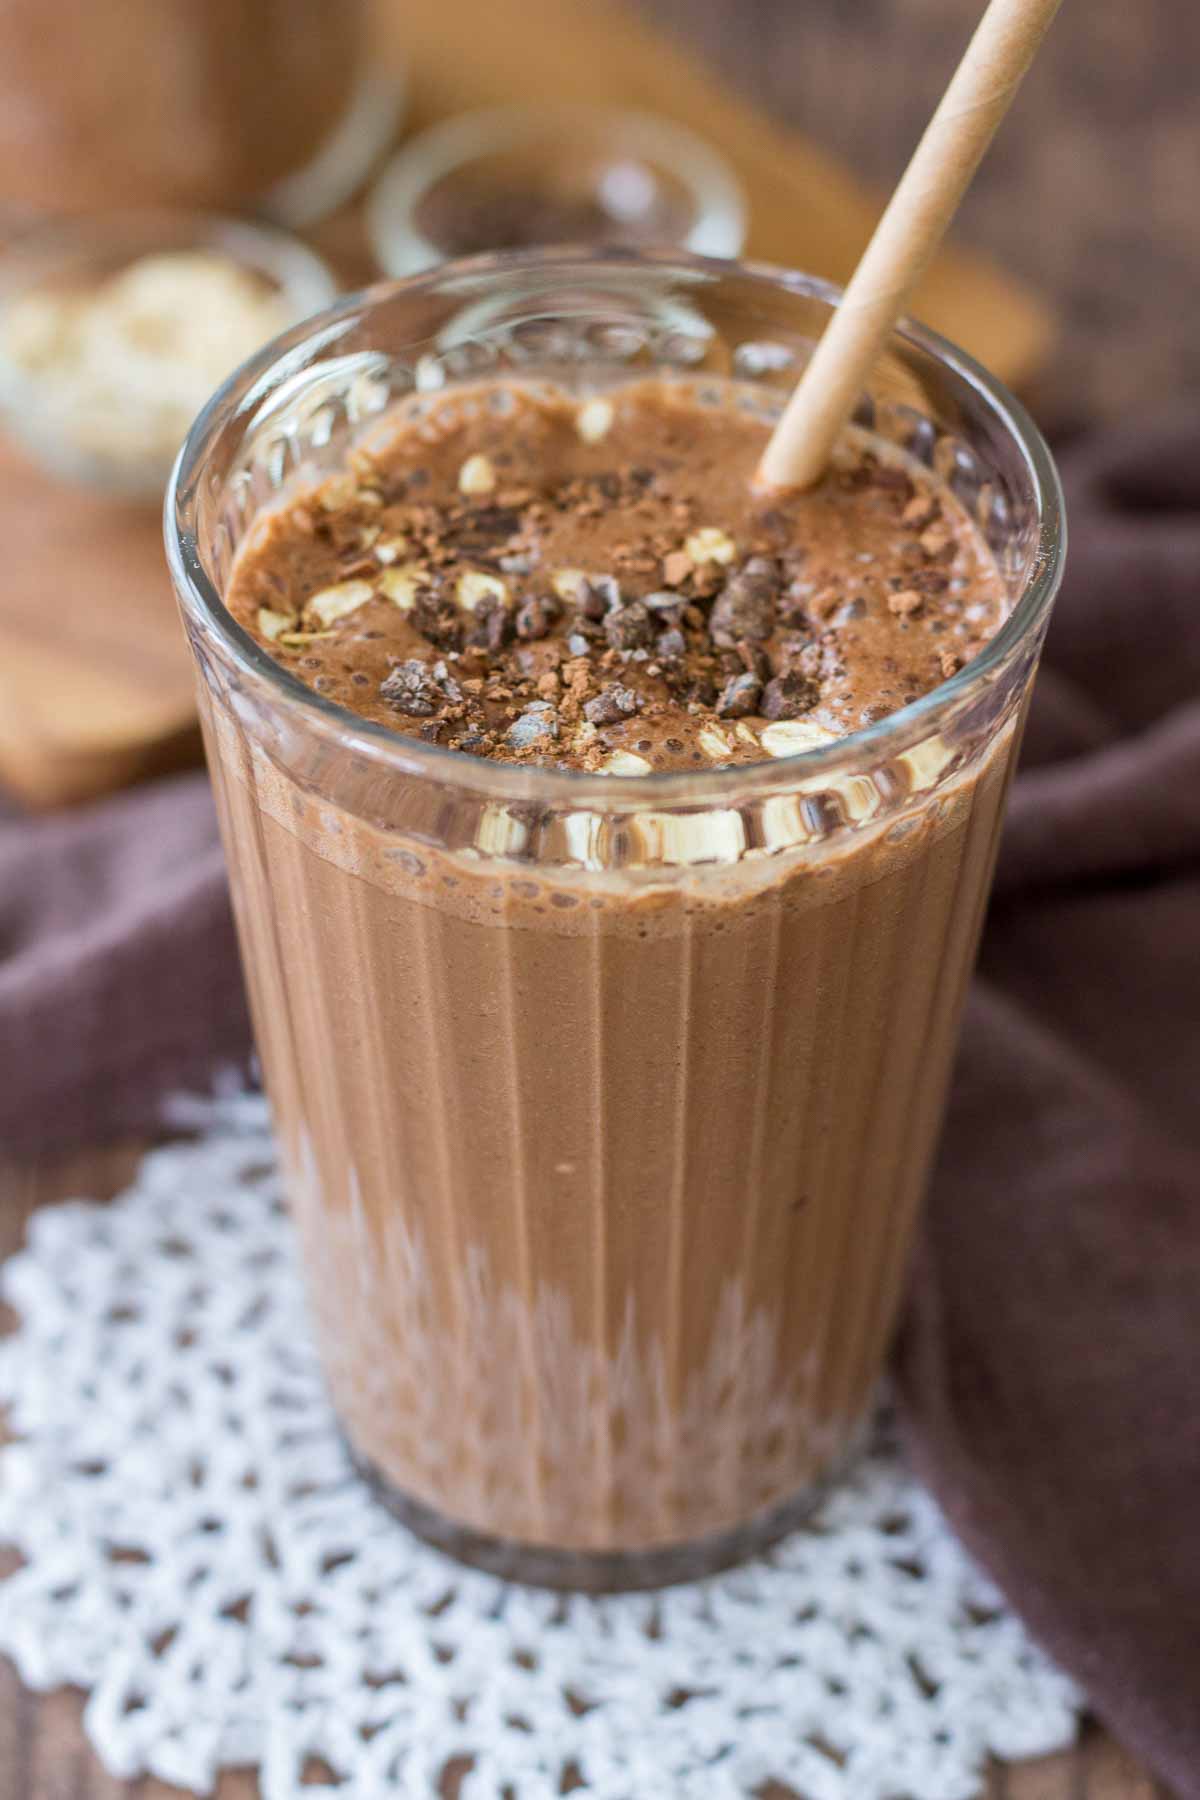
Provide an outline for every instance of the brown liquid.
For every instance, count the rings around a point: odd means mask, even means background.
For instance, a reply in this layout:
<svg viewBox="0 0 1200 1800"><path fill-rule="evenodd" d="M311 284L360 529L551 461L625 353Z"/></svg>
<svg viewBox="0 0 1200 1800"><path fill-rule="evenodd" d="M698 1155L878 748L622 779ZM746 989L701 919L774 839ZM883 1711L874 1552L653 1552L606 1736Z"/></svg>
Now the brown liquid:
<svg viewBox="0 0 1200 1800"><path fill-rule="evenodd" d="M547 145L538 145L538 155L515 156L488 175L471 180L460 172L435 183L416 209L416 224L422 235L446 257L551 244L641 244L682 242L692 221L686 190L676 189L666 176L640 167L639 172L652 192L643 208L632 216L615 214L601 199L603 164L586 169L587 180L581 183L575 170L564 174L547 161Z"/></svg>
<svg viewBox="0 0 1200 1800"><path fill-rule="evenodd" d="M1013 732L881 826L728 867L671 868L650 880L439 851L374 826L329 800L354 779L348 754L302 784L280 773L217 698L205 717L260 1048L282 1135L331 1391L355 1453L394 1490L470 1533L568 1552L633 1552L710 1538L771 1514L833 1467L864 1421L895 1315L993 861Z"/></svg>
<svg viewBox="0 0 1200 1800"><path fill-rule="evenodd" d="M336 0L122 0L115 6L88 0L0 0L0 185L8 199L53 211L159 203L236 208L303 166L343 118L363 50L361 6Z"/></svg>

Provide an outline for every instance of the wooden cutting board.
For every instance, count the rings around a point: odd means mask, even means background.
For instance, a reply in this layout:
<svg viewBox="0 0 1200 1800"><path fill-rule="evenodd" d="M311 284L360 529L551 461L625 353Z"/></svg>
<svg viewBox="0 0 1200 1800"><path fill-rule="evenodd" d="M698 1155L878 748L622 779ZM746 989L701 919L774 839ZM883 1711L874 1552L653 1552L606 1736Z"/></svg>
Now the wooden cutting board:
<svg viewBox="0 0 1200 1800"><path fill-rule="evenodd" d="M186 654L164 568L157 512L110 505L51 481L8 446L0 446L0 540L6 548L0 580L0 781L31 805L50 806L90 797L199 755ZM383 54L408 71L411 122L418 127L466 107L529 98L611 102L658 111L694 128L724 150L744 183L749 203L749 254L841 280L850 272L878 212L878 199L808 141L771 124L686 54L621 9L594 0L378 0ZM1047 310L1014 282L978 258L950 249L939 259L918 295L914 310L1016 384L1030 376L1049 349L1053 324ZM322 226L315 239L349 284L373 273L356 210Z"/></svg>
<svg viewBox="0 0 1200 1800"><path fill-rule="evenodd" d="M159 509L114 503L50 478L15 450L3 444L0 460L0 780L30 805L43 806L81 799L200 756L188 657L165 570Z"/></svg>

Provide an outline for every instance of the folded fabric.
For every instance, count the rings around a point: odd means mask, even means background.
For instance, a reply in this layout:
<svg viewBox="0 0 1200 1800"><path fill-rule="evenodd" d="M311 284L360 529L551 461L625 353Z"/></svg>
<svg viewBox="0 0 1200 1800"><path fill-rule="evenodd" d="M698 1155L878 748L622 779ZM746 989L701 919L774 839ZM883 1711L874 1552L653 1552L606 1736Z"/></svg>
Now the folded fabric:
<svg viewBox="0 0 1200 1800"><path fill-rule="evenodd" d="M1192 420L1094 439L1064 458L1070 533L1069 569L1033 708L914 1278L896 1366L910 1450L953 1523L1050 1651L1079 1678L1110 1727L1189 1800L1200 1791L1200 427Z"/></svg>
<svg viewBox="0 0 1200 1800"><path fill-rule="evenodd" d="M896 1366L905 1429L916 1461L959 1532L1054 1654L1078 1675L1111 1727L1187 1797L1200 1800L1200 741L1200 426L1189 420L1084 440L1065 457L1072 539L1068 572L1031 718ZM189 775L63 818L0 821L0 1147L12 1155L154 1129L165 1096L249 1055L249 1038L215 826L204 777Z"/></svg>
<svg viewBox="0 0 1200 1800"><path fill-rule="evenodd" d="M205 776L195 773L156 783L81 810L32 819L0 818L0 1150L5 1159L64 1150L116 1136L150 1133L161 1123L163 1100L183 1087L209 1087L216 1067L249 1057L249 1028L212 799Z"/></svg>

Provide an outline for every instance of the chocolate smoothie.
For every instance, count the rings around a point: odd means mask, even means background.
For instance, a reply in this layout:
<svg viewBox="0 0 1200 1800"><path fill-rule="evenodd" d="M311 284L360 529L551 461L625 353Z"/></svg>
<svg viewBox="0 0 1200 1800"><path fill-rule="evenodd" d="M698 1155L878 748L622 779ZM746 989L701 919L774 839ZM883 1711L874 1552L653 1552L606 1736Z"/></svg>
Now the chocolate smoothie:
<svg viewBox="0 0 1200 1800"><path fill-rule="evenodd" d="M225 596L234 618L313 692L398 735L443 748L447 794L475 758L516 774L559 769L612 777L614 816L640 804L628 792L663 772L722 775L729 797L610 821L588 806L498 800L456 850L438 818L399 834L378 768L345 749L303 782L254 749L230 706L211 699L205 713L260 1047L286 1151L332 1394L354 1452L407 1517L475 1555L483 1539L564 1552L639 1552L772 1528L849 1449L866 1415L897 1305L993 860L1013 736L1012 721L976 741L927 738L868 774L815 774L755 810L741 805L737 781L877 722L963 667L1004 620L1008 593L981 535L948 488L883 441L855 432L812 494L760 497L750 483L769 425L735 384L645 381L579 399L547 386L492 385L412 402L377 425L338 474L261 514L243 538ZM359 781L352 809L326 796Z"/></svg>

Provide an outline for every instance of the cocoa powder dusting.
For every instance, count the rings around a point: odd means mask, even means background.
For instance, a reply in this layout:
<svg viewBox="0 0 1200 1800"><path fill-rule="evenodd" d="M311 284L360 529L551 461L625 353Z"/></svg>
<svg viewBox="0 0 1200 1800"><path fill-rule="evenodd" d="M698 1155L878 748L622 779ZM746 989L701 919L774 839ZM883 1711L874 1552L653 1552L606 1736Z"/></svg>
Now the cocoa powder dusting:
<svg viewBox="0 0 1200 1800"><path fill-rule="evenodd" d="M806 745L832 739L874 722L945 680L974 657L1006 616L1004 585L979 534L956 499L928 471L863 433L854 434L817 490L763 500L750 483L770 425L727 393L714 405L686 385L643 381L585 401L511 386L462 391L395 415L353 452L344 471L257 522L239 552L226 601L232 613L279 661L324 696L394 730L493 760L629 773L752 762L787 751L788 737L770 726L803 719Z"/></svg>

